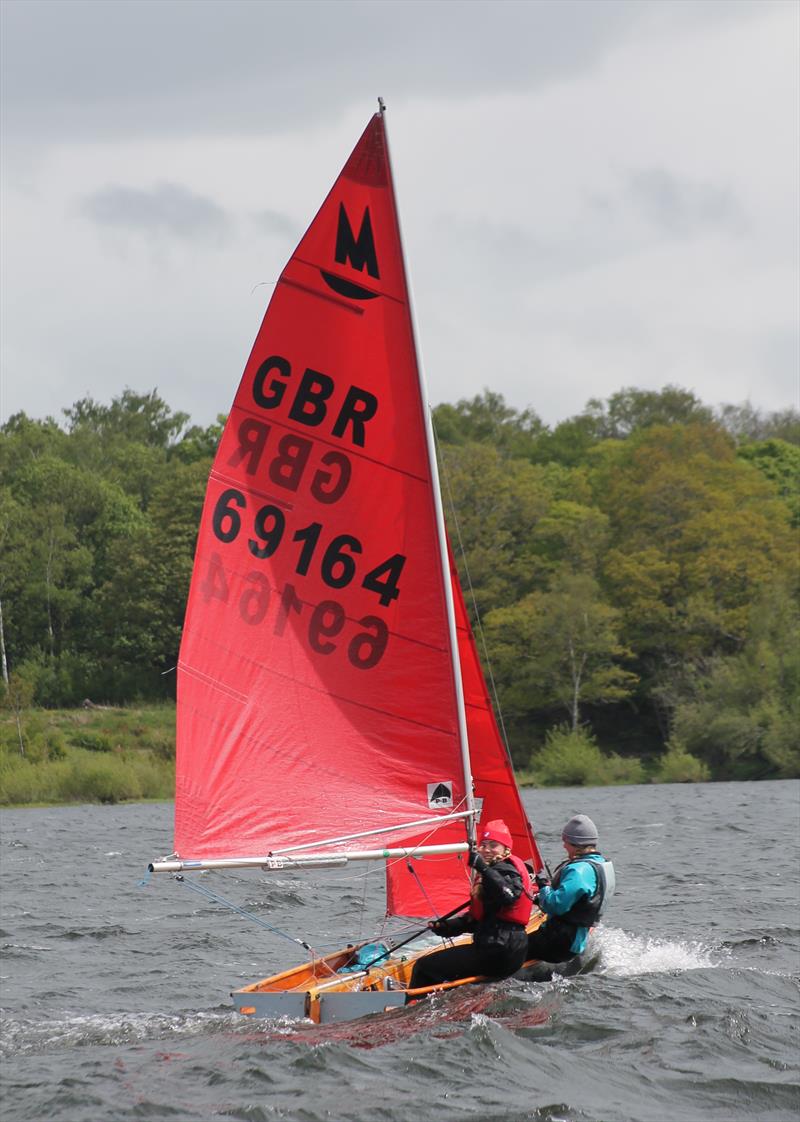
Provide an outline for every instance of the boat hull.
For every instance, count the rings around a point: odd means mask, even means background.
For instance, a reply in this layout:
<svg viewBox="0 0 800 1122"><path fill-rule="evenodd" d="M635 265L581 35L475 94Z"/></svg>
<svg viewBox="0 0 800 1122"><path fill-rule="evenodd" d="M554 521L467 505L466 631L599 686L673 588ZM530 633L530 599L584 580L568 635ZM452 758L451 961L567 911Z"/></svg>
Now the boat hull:
<svg viewBox="0 0 800 1122"><path fill-rule="evenodd" d="M348 991L314 995L308 992L304 994L270 991L251 993L236 991L232 996L237 1011L257 1019L307 1019L316 1024L328 1024L357 1019L371 1014L388 1012L405 1004L405 993L401 990L393 991Z"/></svg>
<svg viewBox="0 0 800 1122"><path fill-rule="evenodd" d="M465 985L492 980L476 976L418 990L408 990L411 973L416 960L441 948L437 946L389 957L367 970L350 973L339 972L351 963L360 946L351 945L335 953L306 963L234 991L231 996L235 1008L243 1015L256 1018L306 1018L319 1025L356 1019L371 1014L387 1012L404 1004L408 995L420 997ZM529 934L537 929L546 917L537 912L527 926ZM462 936L452 941L457 944L469 941L470 936ZM534 963L526 963L526 968L536 967Z"/></svg>

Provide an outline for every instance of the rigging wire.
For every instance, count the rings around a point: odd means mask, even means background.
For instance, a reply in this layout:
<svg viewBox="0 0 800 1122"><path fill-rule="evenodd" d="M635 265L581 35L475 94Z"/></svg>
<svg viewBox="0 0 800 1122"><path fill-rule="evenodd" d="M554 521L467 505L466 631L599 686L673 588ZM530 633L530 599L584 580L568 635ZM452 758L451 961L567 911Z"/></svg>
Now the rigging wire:
<svg viewBox="0 0 800 1122"><path fill-rule="evenodd" d="M416 881L433 915L438 919L440 918L439 912L431 900L417 872L413 867L409 858L406 863L407 870Z"/></svg>
<svg viewBox="0 0 800 1122"><path fill-rule="evenodd" d="M251 920L263 928L293 943L301 945L314 957L319 957L314 949L303 939L292 936L269 924L264 920L222 896L207 886L190 879L186 879L182 874L176 874L174 879L186 887L209 900L220 904L247 919Z"/></svg>
<svg viewBox="0 0 800 1122"><path fill-rule="evenodd" d="M291 935L268 923L246 909L234 903L206 885L191 878L187 880L183 874L175 874L173 879L212 902L219 904L268 931L307 950L312 958L321 960L323 956L305 940ZM359 913L359 932L357 942L362 942L364 918L366 911L367 887L367 877L386 870L389 866L405 860L409 871L416 881L433 915L438 917L438 913L416 871L411 864L411 857L389 860L382 866L337 879L336 883L352 882L360 878L363 880L363 890ZM422 847L435 834L437 828L433 826L418 844ZM415 925L404 924L391 936L393 940ZM380 938L384 936L390 916L385 913L380 931ZM148 871L139 886L145 886L151 878ZM236 882L246 879L234 874L229 877ZM454 810L458 810L465 800L461 800Z"/></svg>
<svg viewBox="0 0 800 1122"><path fill-rule="evenodd" d="M362 941L364 917L365 916L367 897L367 881L365 877L363 882L361 902L358 920L358 932L357 943Z"/></svg>
<svg viewBox="0 0 800 1122"><path fill-rule="evenodd" d="M311 947L306 941L290 935L271 925L246 909L232 902L207 886L193 879L186 879L183 874L175 874L173 879L213 902L217 903L254 922L263 928L287 940L302 946L311 954L312 958L322 958L319 948ZM367 877L383 870L374 869L351 877L338 879L332 884L343 884L362 877L364 881L363 894L359 918L359 934L356 941L361 943L363 936L363 920L366 909L367 887ZM393 931L390 937L394 940L418 925L414 923L404 923ZM240 883L247 884L249 879L226 871L225 878ZM340 939L319 945L327 950L340 947ZM148 871L138 885L143 887L149 883L151 875ZM382 938L390 916L384 916L380 931Z"/></svg>

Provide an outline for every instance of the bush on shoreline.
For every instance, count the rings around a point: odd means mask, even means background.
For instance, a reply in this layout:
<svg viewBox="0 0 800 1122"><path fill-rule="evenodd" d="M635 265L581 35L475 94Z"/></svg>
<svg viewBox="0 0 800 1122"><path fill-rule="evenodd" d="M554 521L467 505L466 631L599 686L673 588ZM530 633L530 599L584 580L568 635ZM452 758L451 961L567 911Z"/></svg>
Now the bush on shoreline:
<svg viewBox="0 0 800 1122"><path fill-rule="evenodd" d="M664 783L687 783L704 782L710 780L710 771L707 765L680 746L671 746L667 752L661 757L656 771L653 776L653 782Z"/></svg>
<svg viewBox="0 0 800 1122"><path fill-rule="evenodd" d="M74 710L28 710L21 714L20 724L24 753L20 751L19 737L15 719L7 718L0 723L0 805L83 802L114 803L127 800L170 798L174 795L174 707L169 704L145 708Z"/></svg>
<svg viewBox="0 0 800 1122"><path fill-rule="evenodd" d="M590 731L583 727L573 730L567 725L559 725L547 732L544 746L531 757L530 770L520 775L520 782L542 787L553 786L599 786L641 783L645 781L645 770L640 760L602 753Z"/></svg>

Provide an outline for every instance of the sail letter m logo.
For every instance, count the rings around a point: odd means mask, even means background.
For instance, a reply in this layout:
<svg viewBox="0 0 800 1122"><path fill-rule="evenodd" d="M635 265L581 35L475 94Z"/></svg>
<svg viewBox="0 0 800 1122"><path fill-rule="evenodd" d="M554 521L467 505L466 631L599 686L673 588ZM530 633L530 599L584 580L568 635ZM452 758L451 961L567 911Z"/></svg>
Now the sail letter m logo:
<svg viewBox="0 0 800 1122"><path fill-rule="evenodd" d="M344 205L340 202L335 251L335 262L340 265L349 265L355 270L363 274L364 268L371 278L380 279L377 257L369 209L365 208L357 238L354 234ZM376 299L380 293L330 271L320 269L321 278L334 292L351 300L364 301Z"/></svg>
<svg viewBox="0 0 800 1122"><path fill-rule="evenodd" d="M335 261L340 264L349 264L356 270L362 273L365 267L371 277L379 279L379 272L369 208L365 208L358 236L354 235L344 204L340 202L335 254Z"/></svg>

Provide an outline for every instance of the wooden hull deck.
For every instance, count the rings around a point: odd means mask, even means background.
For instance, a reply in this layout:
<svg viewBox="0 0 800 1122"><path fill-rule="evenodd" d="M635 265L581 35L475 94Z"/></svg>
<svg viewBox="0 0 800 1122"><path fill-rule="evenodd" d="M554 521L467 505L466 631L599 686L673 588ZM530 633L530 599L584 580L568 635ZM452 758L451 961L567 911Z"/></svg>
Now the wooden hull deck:
<svg viewBox="0 0 800 1122"><path fill-rule="evenodd" d="M360 944L347 947L234 991L231 995L235 1008L244 1015L257 1018L307 1018L317 1025L350 1020L366 1015L385 1012L405 1004L407 996L420 997L465 985L492 980L476 976L421 989L409 990L408 985L414 964L418 959L439 949L440 945L413 952L404 948L366 970L353 973L338 973L351 962ZM527 930L531 934L546 918L537 912L528 923ZM470 936L460 936L452 941L457 944L468 941Z"/></svg>

